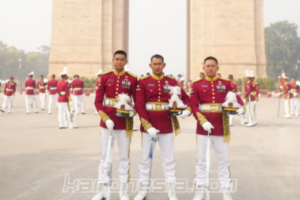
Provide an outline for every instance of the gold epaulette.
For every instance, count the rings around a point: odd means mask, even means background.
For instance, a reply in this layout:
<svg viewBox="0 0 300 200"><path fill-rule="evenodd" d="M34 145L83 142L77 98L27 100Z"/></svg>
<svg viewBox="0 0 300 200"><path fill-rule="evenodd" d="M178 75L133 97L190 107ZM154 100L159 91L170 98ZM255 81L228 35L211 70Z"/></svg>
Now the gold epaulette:
<svg viewBox="0 0 300 200"><path fill-rule="evenodd" d="M230 81L233 82L235 84L237 83L234 81Z"/></svg>
<svg viewBox="0 0 300 200"><path fill-rule="evenodd" d="M199 79L195 81L192 82L194 83L198 82L204 79L199 78L201 79Z"/></svg>
<svg viewBox="0 0 300 200"><path fill-rule="evenodd" d="M108 71L104 73L101 74L103 75L108 74L114 72L112 71Z"/></svg>
<svg viewBox="0 0 300 200"><path fill-rule="evenodd" d="M168 75L165 76L172 79L175 79L175 77Z"/></svg>
<svg viewBox="0 0 300 200"><path fill-rule="evenodd" d="M149 78L151 76L143 76L145 77L140 77L139 80L143 80Z"/></svg>
<svg viewBox="0 0 300 200"><path fill-rule="evenodd" d="M137 78L137 75L134 74L130 72L127 72L129 75L135 78Z"/></svg>

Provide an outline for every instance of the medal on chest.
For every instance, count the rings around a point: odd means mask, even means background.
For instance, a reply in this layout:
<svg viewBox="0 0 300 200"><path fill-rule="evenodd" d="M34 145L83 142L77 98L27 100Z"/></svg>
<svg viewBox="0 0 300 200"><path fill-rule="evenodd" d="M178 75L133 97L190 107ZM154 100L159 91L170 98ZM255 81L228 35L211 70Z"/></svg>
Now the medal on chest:
<svg viewBox="0 0 300 200"><path fill-rule="evenodd" d="M126 89L130 89L131 83L129 80L125 78L122 82L122 88Z"/></svg>
<svg viewBox="0 0 300 200"><path fill-rule="evenodd" d="M168 81L165 81L165 85L163 86L164 92L165 93L170 93L170 84L169 86Z"/></svg>
<svg viewBox="0 0 300 200"><path fill-rule="evenodd" d="M225 93L226 87L224 84L223 86L221 81L219 81L219 84L217 86L217 92L220 93Z"/></svg>

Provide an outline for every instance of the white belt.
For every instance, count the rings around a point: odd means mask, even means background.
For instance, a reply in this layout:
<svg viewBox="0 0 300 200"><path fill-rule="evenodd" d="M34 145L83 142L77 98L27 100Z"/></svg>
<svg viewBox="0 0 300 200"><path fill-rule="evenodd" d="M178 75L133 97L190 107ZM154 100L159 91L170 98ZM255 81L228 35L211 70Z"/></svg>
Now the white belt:
<svg viewBox="0 0 300 200"><path fill-rule="evenodd" d="M105 99L105 105L109 107L112 107L118 103L118 99Z"/></svg>
<svg viewBox="0 0 300 200"><path fill-rule="evenodd" d="M6 89L6 91L12 92L14 90L12 89Z"/></svg>
<svg viewBox="0 0 300 200"><path fill-rule="evenodd" d="M59 92L60 95L65 95L67 93L65 92Z"/></svg>
<svg viewBox="0 0 300 200"><path fill-rule="evenodd" d="M77 91L82 90L82 88L75 88L72 90Z"/></svg>
<svg viewBox="0 0 300 200"><path fill-rule="evenodd" d="M31 87L26 87L26 90L33 90L35 88Z"/></svg>
<svg viewBox="0 0 300 200"><path fill-rule="evenodd" d="M50 90L57 90L57 87L50 87Z"/></svg>
<svg viewBox="0 0 300 200"><path fill-rule="evenodd" d="M217 112L221 112L222 110L222 106L218 105L199 105L199 109L202 111Z"/></svg>
<svg viewBox="0 0 300 200"><path fill-rule="evenodd" d="M160 105L156 104L151 104L147 103L145 106L146 110L169 110L169 106L168 105L158 104Z"/></svg>

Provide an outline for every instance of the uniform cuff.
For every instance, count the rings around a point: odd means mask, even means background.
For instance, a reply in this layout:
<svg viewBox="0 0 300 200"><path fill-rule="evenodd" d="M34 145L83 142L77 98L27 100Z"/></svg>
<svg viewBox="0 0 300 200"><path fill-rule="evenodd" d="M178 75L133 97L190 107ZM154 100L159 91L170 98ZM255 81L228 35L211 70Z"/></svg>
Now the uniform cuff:
<svg viewBox="0 0 300 200"><path fill-rule="evenodd" d="M100 110L99 109L99 114L101 119L102 119L103 122L105 122L109 119L111 118L107 115L107 114Z"/></svg>
<svg viewBox="0 0 300 200"><path fill-rule="evenodd" d="M201 126L206 122L209 121L203 116L205 115L203 115L199 112L197 112L197 117L199 122Z"/></svg>
<svg viewBox="0 0 300 200"><path fill-rule="evenodd" d="M144 129L146 131L150 128L152 127L151 123L150 123L146 120L143 118L141 118L141 122Z"/></svg>

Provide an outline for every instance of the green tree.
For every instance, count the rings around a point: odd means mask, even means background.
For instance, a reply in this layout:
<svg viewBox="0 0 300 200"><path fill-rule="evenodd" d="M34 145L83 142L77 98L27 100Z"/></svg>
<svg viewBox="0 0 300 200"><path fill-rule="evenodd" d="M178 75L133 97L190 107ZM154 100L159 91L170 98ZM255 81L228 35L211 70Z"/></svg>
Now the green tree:
<svg viewBox="0 0 300 200"><path fill-rule="evenodd" d="M269 77L277 78L280 75L282 70L284 70L287 76L294 76L299 79L300 75L300 68L299 71L297 65L297 61L300 57L300 39L297 32L298 27L296 24L290 23L287 21L282 21L278 22L272 24L268 27L265 28L265 43L267 62L267 73Z"/></svg>

